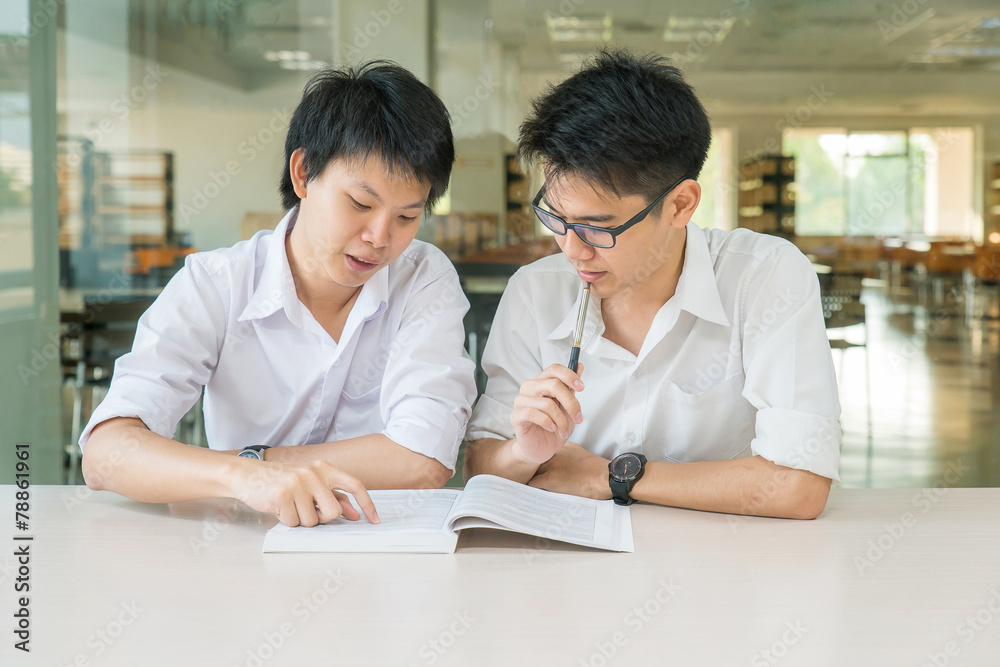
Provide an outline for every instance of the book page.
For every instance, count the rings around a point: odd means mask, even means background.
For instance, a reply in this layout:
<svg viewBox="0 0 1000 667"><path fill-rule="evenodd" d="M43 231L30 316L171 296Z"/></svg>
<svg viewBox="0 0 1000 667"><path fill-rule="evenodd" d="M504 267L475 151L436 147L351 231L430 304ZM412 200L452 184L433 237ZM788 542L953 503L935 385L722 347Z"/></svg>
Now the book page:
<svg viewBox="0 0 1000 667"><path fill-rule="evenodd" d="M381 519L381 524L370 524L363 515L358 521L350 521L341 517L330 522L313 527L289 527L279 523L265 535L264 552L312 551L317 552L426 552L453 553L457 540L447 523L456 498L462 493L457 489L434 489L430 490L377 490L369 492ZM354 506L358 508L353 496L349 496Z"/></svg>
<svg viewBox="0 0 1000 667"><path fill-rule="evenodd" d="M359 521L351 521L341 517L323 525L336 528L339 532L349 534L377 531L447 530L447 519L461 491L457 489L419 489L415 490L377 490L369 492L382 523L373 525L369 523L362 513ZM348 494L352 504L361 513L360 509L353 495Z"/></svg>
<svg viewBox="0 0 1000 667"><path fill-rule="evenodd" d="M615 505L612 501L602 501L546 491L491 475L478 475L469 481L451 513L450 524L456 530L471 527L498 527L540 537L581 545L630 552L634 550L632 536L629 507Z"/></svg>

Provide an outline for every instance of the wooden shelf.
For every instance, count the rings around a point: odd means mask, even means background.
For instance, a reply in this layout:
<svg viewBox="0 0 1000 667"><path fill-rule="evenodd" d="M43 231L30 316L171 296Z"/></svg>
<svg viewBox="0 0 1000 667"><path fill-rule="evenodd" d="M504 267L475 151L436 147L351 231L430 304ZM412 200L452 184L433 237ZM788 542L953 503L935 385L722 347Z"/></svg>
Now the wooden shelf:
<svg viewBox="0 0 1000 667"><path fill-rule="evenodd" d="M510 153L505 156L506 172L506 229L508 244L512 244L524 241L528 241L534 238L534 218L529 210L532 193L529 192L530 182L528 175L523 172L515 154Z"/></svg>
<svg viewBox="0 0 1000 667"><path fill-rule="evenodd" d="M767 155L744 163L741 169L741 176L738 187L738 210L740 226L755 231L789 237L795 234L795 170L794 157L779 155Z"/></svg>
<svg viewBox="0 0 1000 667"><path fill-rule="evenodd" d="M167 211L166 206L144 206L140 205L126 206L113 206L101 205L96 208L98 215L107 216L130 216L134 215L149 216L161 216L166 215Z"/></svg>
<svg viewBox="0 0 1000 667"><path fill-rule="evenodd" d="M130 268L130 256L135 248L168 247L175 243L173 224L174 190L173 154L165 151L145 150L125 150L97 151L88 139L60 136L57 155L57 171L60 250L68 254L62 269L67 285L99 283L108 272L118 269L125 271Z"/></svg>
<svg viewBox="0 0 1000 667"><path fill-rule="evenodd" d="M989 188L986 194L986 207L985 241L989 244L997 245L995 241L991 239L991 235L1000 234L1000 162L995 162L990 165L990 177ZM992 237L996 240L996 235Z"/></svg>

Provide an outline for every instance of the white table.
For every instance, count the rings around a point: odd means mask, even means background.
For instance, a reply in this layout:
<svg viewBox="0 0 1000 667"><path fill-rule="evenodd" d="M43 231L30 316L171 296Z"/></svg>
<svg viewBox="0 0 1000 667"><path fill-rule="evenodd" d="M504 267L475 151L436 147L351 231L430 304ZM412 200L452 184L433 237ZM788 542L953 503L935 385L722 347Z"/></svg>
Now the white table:
<svg viewBox="0 0 1000 667"><path fill-rule="evenodd" d="M1000 489L834 491L823 517L809 522L747 518L648 506L633 507L635 554L608 553L555 544L539 550L533 538L484 530L464 534L455 555L261 554L263 534L275 521L230 500L149 506L83 487L32 487L31 562L32 650L30 659L13 649L13 486L0 487L4 520L1 665L528 665L922 665L1000 665Z"/></svg>

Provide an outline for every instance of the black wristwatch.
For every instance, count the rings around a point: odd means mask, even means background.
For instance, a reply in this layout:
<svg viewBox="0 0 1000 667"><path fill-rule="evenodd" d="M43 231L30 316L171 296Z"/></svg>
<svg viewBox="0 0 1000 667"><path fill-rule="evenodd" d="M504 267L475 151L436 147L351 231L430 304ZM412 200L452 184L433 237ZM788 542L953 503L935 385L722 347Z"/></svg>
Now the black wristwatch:
<svg viewBox="0 0 1000 667"><path fill-rule="evenodd" d="M271 447L268 445L252 445L244 448L239 452L237 456L251 459L264 460L264 451Z"/></svg>
<svg viewBox="0 0 1000 667"><path fill-rule="evenodd" d="M617 455L609 464L609 482L614 502L619 505L630 505L635 501L630 497L630 493L636 482L643 476L647 460L644 455L630 452Z"/></svg>

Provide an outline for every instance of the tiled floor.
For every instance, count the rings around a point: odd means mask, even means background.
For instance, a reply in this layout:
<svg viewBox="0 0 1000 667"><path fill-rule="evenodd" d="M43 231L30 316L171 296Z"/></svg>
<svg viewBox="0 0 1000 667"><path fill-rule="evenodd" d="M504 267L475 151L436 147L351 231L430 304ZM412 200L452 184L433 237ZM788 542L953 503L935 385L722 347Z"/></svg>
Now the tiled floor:
<svg viewBox="0 0 1000 667"><path fill-rule="evenodd" d="M870 369L871 421L869 430L864 347L833 351L841 389L843 441L841 471L842 487L1000 486L1000 306L997 286L978 286L968 304L961 290L946 291L936 306L932 290L899 290L894 293L874 280L864 291L869 331L867 355ZM851 331L851 340L863 340L863 331Z"/></svg>

